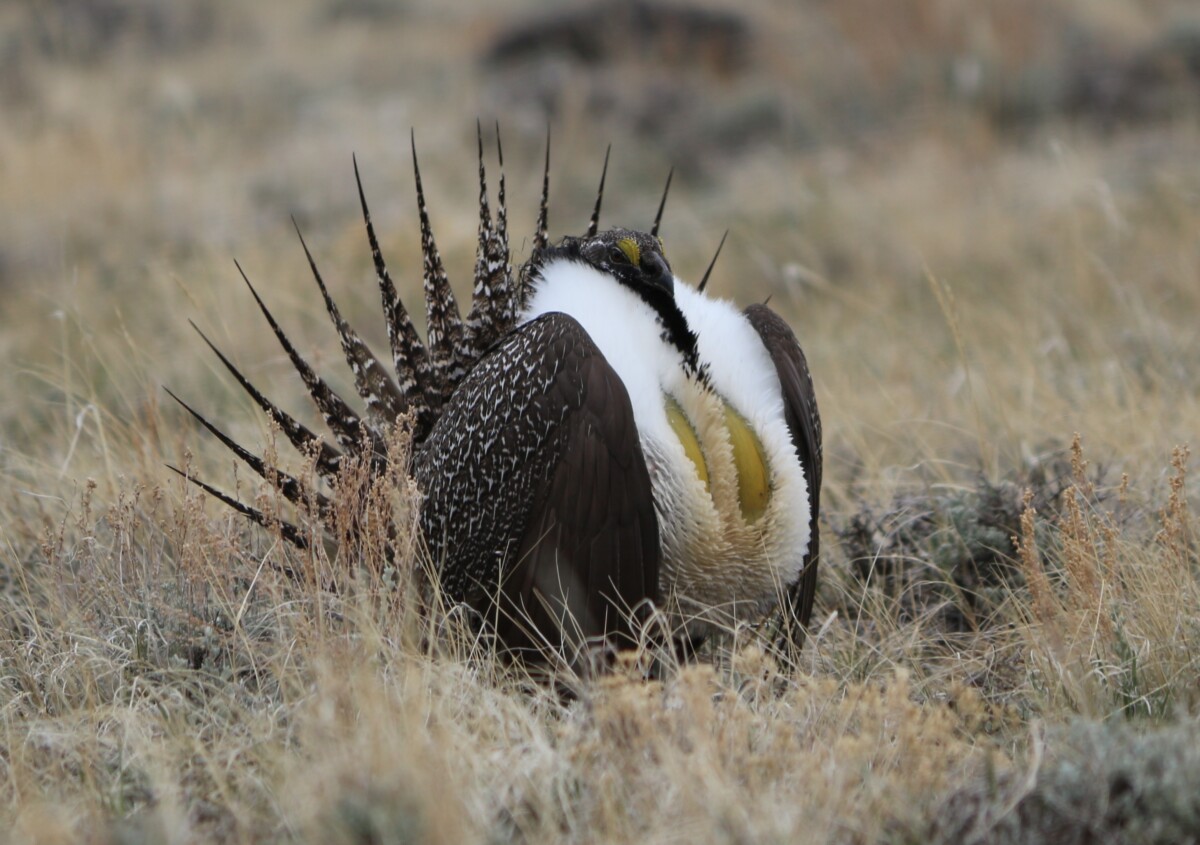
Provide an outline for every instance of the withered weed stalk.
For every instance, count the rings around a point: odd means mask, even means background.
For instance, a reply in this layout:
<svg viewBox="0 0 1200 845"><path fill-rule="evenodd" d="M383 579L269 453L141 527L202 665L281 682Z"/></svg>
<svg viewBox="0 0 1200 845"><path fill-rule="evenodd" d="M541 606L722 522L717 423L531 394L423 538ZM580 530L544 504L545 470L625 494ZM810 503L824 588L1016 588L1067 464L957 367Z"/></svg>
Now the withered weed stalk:
<svg viewBox="0 0 1200 845"><path fill-rule="evenodd" d="M601 56L495 63L483 56L506 27L547 10L517 0L392 4L355 0L237 3L59 2L0 6L0 360L0 840L19 842L964 842L1183 841L1200 829L1200 596L1194 473L1186 447L1200 421L1200 209L1192 9L1187 2L744 1L750 60L720 64L726 31L689 52L692 29L644 28L657 45L626 56L627 38L600 39ZM586 222L606 141L614 142L604 222L645 227L670 164L678 165L663 226L673 269L698 279L723 228L732 231L708 290L743 305L767 299L795 328L814 372L826 438L821 591L804 651L776 653L768 625L723 632L690 663L653 650L624 656L600 678L541 677L500 658L476 620L442 596L416 530L403 421L391 433L383 476L350 461L334 485L316 480L311 455L294 455L186 324L191 318L275 403L319 429L299 383L236 275L235 255L294 342L342 396L355 396L287 216L294 212L343 312L377 351L387 345L349 160L356 151L380 240L405 303L420 312L421 265L406 134L414 126L438 243L457 286L472 268L478 216L473 115L502 118L515 263L535 219L547 109L554 127L551 230L564 235ZM164 384L242 442L329 497L328 533L311 517L321 500L293 508L171 403ZM255 528L166 469L168 463L302 529L308 549L284 543L278 524Z"/></svg>

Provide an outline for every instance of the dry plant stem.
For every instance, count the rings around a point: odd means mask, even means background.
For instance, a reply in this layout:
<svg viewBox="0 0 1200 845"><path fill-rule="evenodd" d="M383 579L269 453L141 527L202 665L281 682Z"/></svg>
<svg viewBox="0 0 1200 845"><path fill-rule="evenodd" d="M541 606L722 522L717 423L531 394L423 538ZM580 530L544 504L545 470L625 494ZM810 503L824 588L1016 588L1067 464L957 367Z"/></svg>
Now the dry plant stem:
<svg viewBox="0 0 1200 845"><path fill-rule="evenodd" d="M748 63L711 68L720 39L686 50L693 28L595 27L601 56L578 63L558 48L510 66L484 60L494 32L520 21L550 23L554 10L519 0L396 4L342 0L244 3L114 1L0 4L0 314L0 840L23 842L711 842L886 843L1187 841L1200 814L1200 638L1195 479L1186 447L1200 421L1200 205L1191 3L746 0L736 6L753 33ZM503 660L466 613L444 601L415 531L402 437L388 443L389 480L371 487L352 466L332 485L314 476L312 454L294 455L186 326L193 318L281 408L314 427L304 390L241 290L231 256L262 273L262 293L314 368L328 373L341 355L287 218L296 213L345 315L375 350L389 347L349 159L358 153L378 237L404 301L419 300L421 258L405 135L414 123L445 266L455 281L469 276L477 241L476 116L502 118L514 268L528 255L538 213L547 122L554 124L554 237L586 225L605 144L613 142L604 218L648 229L669 167L676 167L661 232L680 277L699 281L721 230L731 229L708 289L743 305L768 298L796 329L815 373L827 439L819 625L799 655L773 656L750 630L728 632L687 662L646 649L600 679L538 678ZM338 503L331 531L242 469L160 392L177 385L249 448L272 450L284 469ZM303 554L210 503L162 468L168 462L300 526L313 541ZM872 514L855 546L843 529L860 512Z"/></svg>

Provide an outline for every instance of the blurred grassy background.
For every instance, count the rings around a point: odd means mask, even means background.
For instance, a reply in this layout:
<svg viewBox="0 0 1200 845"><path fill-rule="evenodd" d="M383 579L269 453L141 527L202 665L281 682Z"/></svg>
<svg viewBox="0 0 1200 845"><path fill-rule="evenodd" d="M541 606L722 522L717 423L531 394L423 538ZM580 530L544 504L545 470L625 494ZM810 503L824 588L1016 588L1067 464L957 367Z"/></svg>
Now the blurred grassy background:
<svg viewBox="0 0 1200 845"><path fill-rule="evenodd" d="M427 840L668 841L682 829L715 841L934 841L1055 839L1055 806L1115 826L1127 811L1185 820L1138 841L1168 841L1193 812L1197 689L1196 543L1186 456L1171 454L1200 424L1200 13L1185 0L752 0L742 3L307 0L287 1L29 0L0 6L0 568L8 628L0 700L8 756L4 812L30 840L126 836L120 820L150 818L145 838L401 840L411 821ZM188 455L217 484L233 487L229 458L163 397L166 383L256 446L268 429L186 325L192 318L284 407L311 421L301 388L237 276L236 256L306 355L342 386L344 366L287 217L295 215L346 314L376 348L387 348L352 179L356 153L385 251L407 301L418 302L420 264L408 136L414 130L436 233L461 296L474 260L476 118L483 122L494 180L494 122L503 130L515 261L528 252L547 125L552 129L551 234L577 233L587 221L606 144L613 144L604 221L647 227L669 167L677 168L664 233L676 272L698 278L726 227L731 234L709 289L744 304L767 297L795 326L816 378L826 437L825 582L816 613L823 625L797 666L778 668L750 646L716 675L686 671L674 686L612 686L579 710L516 694L477 665L392 642L394 616L347 613L336 636L317 611L293 632L292 608L333 600L285 593L249 599L270 542L184 494L162 466ZM463 715L412 745L441 707ZM1023 488L1031 488L1039 518L1021 523ZM1043 559L1058 598L1037 592ZM311 746L340 748L322 770ZM245 631L249 613L280 641ZM1146 761L1168 758L1169 777Z"/></svg>
<svg viewBox="0 0 1200 845"><path fill-rule="evenodd" d="M952 441L941 453L995 471L1080 428L1108 454L1123 450L1147 422L1120 409L1123 379L1153 380L1155 395L1184 400L1198 349L1185 321L1196 267L1196 118L1200 87L1200 25L1186 2L1042 2L748 3L738 9L614 2L576 6L315 0L285 4L86 2L9 3L0 17L3 122L0 128L0 281L6 301L3 335L5 392L31 401L5 403L2 432L22 450L55 450L41 422L62 413L62 388L28 376L33 363L57 369L65 343L107 343L122 325L136 345L141 378L84 378L107 407L120 390L123 417L156 400L154 383L189 384L201 349L184 328L195 317L247 360L279 359L250 310L229 259L238 257L288 318L316 307L287 218L297 216L341 295L370 338L381 338L351 180L350 153L358 154L385 244L413 296L416 239L407 135L413 129L424 158L435 225L463 291L474 238L473 120L503 124L518 259L532 224L544 132L554 129L552 228L563 235L585 221L605 144L615 145L606 221L647 226L668 167L679 171L666 229L671 257L682 274L697 277L725 227L732 232L714 287L744 302L767 295L796 322L822 388L835 486L856 462L909 464L929 454L912 441ZM1153 454L1191 433L1180 413L1154 414ZM961 352L930 284L933 277L955 296ZM330 348L320 317L287 321L312 344ZM973 444L990 453L966 459L953 430ZM132 366L71 357L72 367Z"/></svg>

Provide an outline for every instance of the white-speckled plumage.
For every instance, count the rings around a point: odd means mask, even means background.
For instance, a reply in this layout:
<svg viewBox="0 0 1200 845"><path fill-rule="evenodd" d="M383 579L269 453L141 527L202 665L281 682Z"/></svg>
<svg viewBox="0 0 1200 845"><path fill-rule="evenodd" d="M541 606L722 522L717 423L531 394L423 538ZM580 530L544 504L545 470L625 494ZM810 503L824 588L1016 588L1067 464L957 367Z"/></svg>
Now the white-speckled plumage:
<svg viewBox="0 0 1200 845"><path fill-rule="evenodd" d="M480 221L471 310L462 319L432 234L414 151L428 333L422 342L396 292L377 241L362 186L358 184L364 222L384 306L394 377L343 318L310 257L310 264L367 413L359 415L297 353L260 298L258 303L334 436L335 449L270 402L222 355L224 364L299 450L316 455L319 475L336 480L345 456L365 457L372 472L384 472L385 431L401 417L410 420L413 445L409 469L423 496L419 525L447 596L476 610L506 647L519 651L575 649L590 638L631 645L640 638L641 608L658 604L693 634L765 613L787 592L794 632L807 625L815 586L815 517L821 478L820 423L806 361L788 325L762 305L741 311L674 278L655 234L622 229L599 232L599 196L585 236L549 244L546 232L549 150L532 254L516 278L511 271L503 174L492 218L480 139L479 183ZM244 449L185 406L244 461L295 505L327 523L330 500ZM308 533L191 479L258 524L278 526L289 543L308 546Z"/></svg>

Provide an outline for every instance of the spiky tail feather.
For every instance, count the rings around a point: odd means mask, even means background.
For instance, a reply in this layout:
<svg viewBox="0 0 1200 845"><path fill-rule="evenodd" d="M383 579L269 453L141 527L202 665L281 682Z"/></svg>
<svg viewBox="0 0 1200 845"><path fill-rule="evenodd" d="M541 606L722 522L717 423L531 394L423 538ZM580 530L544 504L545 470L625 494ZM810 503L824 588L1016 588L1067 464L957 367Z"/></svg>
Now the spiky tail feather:
<svg viewBox="0 0 1200 845"><path fill-rule="evenodd" d="M414 439L423 440L434 422L434 413L426 396L434 380L427 351L397 293L378 243L355 157L354 162L355 178L369 245L380 291L399 390L413 415Z"/></svg>
<svg viewBox="0 0 1200 845"><path fill-rule="evenodd" d="M611 143L606 150L604 162L595 204L593 210L586 232L586 237L591 238L597 234L599 225L601 208L611 148Z"/></svg>
<svg viewBox="0 0 1200 845"><path fill-rule="evenodd" d="M653 223L650 234L654 237L658 237L665 207L672 181L674 168L672 167L669 171L663 193Z"/></svg>
<svg viewBox="0 0 1200 845"><path fill-rule="evenodd" d="M324 477L331 478L337 475L343 455L305 426L297 421L265 397L230 361L199 328L194 322L189 320L190 324L243 388L268 416L274 419L293 446L302 453L315 453L316 470Z"/></svg>
<svg viewBox="0 0 1200 845"><path fill-rule="evenodd" d="M464 336L465 332L456 299L451 288L431 227L416 153L414 136L412 140L412 154L423 258L423 272L427 319L427 346L434 378L427 391L431 404L439 410L466 371L463 361L468 355Z"/></svg>
<svg viewBox="0 0 1200 845"><path fill-rule="evenodd" d="M308 536L297 526L284 520L270 516L259 510L243 503L176 467L168 464L167 468L179 475L202 490L209 495L225 504L256 524L269 530L278 526L281 536L288 542L299 549L306 550L310 547ZM294 570L289 568L284 571L289 577L298 578Z"/></svg>
<svg viewBox="0 0 1200 845"><path fill-rule="evenodd" d="M697 287L698 292L703 293L708 283L712 271L720 254L728 234L728 230L726 230L702 278Z"/></svg>
<svg viewBox="0 0 1200 845"><path fill-rule="evenodd" d="M502 148L497 126L497 146L500 166L497 217L494 223L489 208L481 126L477 123L480 219L473 294L472 309L466 320L467 342L469 360L464 362L468 368L490 347L515 324L517 310L511 272Z"/></svg>
<svg viewBox="0 0 1200 845"><path fill-rule="evenodd" d="M341 397L337 395L296 350L268 309L239 264L234 262L273 331L296 369L324 420L345 452L356 455L361 451L359 438L365 433L372 447L371 452L382 458L383 446L380 436L363 421Z"/></svg>
<svg viewBox="0 0 1200 845"><path fill-rule="evenodd" d="M344 355L353 374L357 391L366 404L375 427L381 430L408 410L405 399L383 366L366 344L341 315L324 282L296 221L292 220L316 283L322 296L328 313L338 332Z"/></svg>
<svg viewBox="0 0 1200 845"><path fill-rule="evenodd" d="M536 267L549 244L548 235L548 203L550 164L551 134L548 125L547 129L542 187L536 226L529 259L521 269L519 276L516 306L518 310L524 307L532 293L532 268Z"/></svg>

